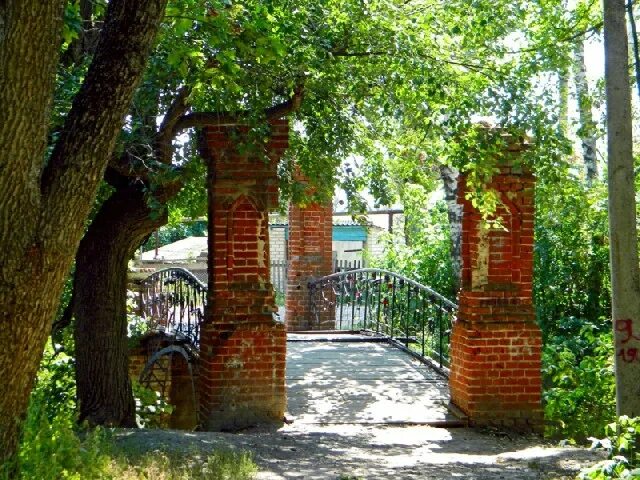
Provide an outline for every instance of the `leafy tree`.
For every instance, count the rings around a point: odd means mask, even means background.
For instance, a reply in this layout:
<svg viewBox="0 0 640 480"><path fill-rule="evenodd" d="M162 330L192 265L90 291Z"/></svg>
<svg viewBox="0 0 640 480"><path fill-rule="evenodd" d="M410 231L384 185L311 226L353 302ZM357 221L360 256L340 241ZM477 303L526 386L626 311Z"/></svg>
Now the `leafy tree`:
<svg viewBox="0 0 640 480"><path fill-rule="evenodd" d="M11 1L0 4L0 107L5 118L0 125L0 310L0 374L4 380L0 388L0 462L10 459L15 453L20 422L24 417L35 374L63 287L98 186L135 88L141 76L165 6L165 0L143 0L135 3L118 0L109 2L103 29L91 64L50 153L46 156L46 142L65 2L61 0L42 1Z"/></svg>
<svg viewBox="0 0 640 480"><path fill-rule="evenodd" d="M607 207L605 185L598 183L591 188L566 165L558 165L557 175L550 179L540 178L536 187L535 259L534 294L537 318L546 339L556 336L562 329L568 336L577 335L581 321L601 325L608 322L610 307L610 282L608 273L609 247L607 240ZM574 323L574 327L567 331L565 322Z"/></svg>
<svg viewBox="0 0 640 480"><path fill-rule="evenodd" d="M118 155L111 159L105 178L115 192L102 204L77 253L72 308L75 315L81 418L96 423L126 425L132 422L131 392L126 372L125 305L126 260L151 231L167 221L166 205L188 181L184 174L194 155L172 156L172 140L180 132L210 124L251 124L257 146L265 132L265 120L293 110L300 127L293 130L291 156L316 183L318 196L331 192L340 160L351 153L372 154L382 160L381 147L374 142L386 123L418 125L426 116L434 126L442 105L456 110L463 101L468 114L472 102L485 94L491 66L480 64L479 56L491 50L482 43L493 36L503 37L514 28L519 11L500 5L500 17L511 25L505 28L488 23L488 5L479 5L477 29L485 36L481 41L463 29L462 2L452 15L448 7L435 1L432 6L452 24L430 23L435 17L431 10L400 3L321 2L311 5L301 2L293 9L290 3L246 1L232 5L193 1L172 1L142 86L138 89L127 125L121 134ZM432 181L427 164L409 175L416 184ZM386 129L385 144L393 146L391 129ZM398 171L410 172L410 165L396 162ZM287 178L293 163L285 163L282 177ZM375 177L376 164L368 163L370 179ZM480 50L470 59L467 50L475 48ZM468 44L457 48L455 39L462 39ZM441 56L442 43L452 50ZM154 118L163 115L162 125L157 126ZM467 124L460 121L455 127L462 130ZM353 189L362 185L354 178ZM424 35L427 26L433 35Z"/></svg>

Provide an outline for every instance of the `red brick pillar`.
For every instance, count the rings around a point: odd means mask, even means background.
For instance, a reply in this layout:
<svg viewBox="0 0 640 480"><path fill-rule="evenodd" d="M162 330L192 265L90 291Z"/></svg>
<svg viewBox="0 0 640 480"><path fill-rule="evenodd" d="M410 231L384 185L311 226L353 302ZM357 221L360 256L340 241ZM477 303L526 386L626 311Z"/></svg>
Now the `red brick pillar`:
<svg viewBox="0 0 640 480"><path fill-rule="evenodd" d="M284 325L274 320L275 302L270 276L268 229L268 211L277 207L277 163L288 145L288 125L286 121L272 122L270 141L259 149L239 146L246 138L246 129L235 127L209 127L205 129L209 159L209 232L208 247L209 277L208 304L205 321L201 331L199 378L199 422L204 429L213 430L240 428L258 423L281 421L286 407L285 377L286 335Z"/></svg>
<svg viewBox="0 0 640 480"><path fill-rule="evenodd" d="M534 176L513 166L515 158L522 149L523 145L514 145L509 148L500 169L488 186L498 192L502 204L497 212L507 230L489 229L484 225L480 214L466 198L466 178L461 174L458 199L463 208L462 241L462 277L458 318L452 329L450 386L452 402L466 413L473 424L488 424L523 430L541 431L542 427L541 386L541 331L536 323L532 299L534 196Z"/></svg>
<svg viewBox="0 0 640 480"><path fill-rule="evenodd" d="M288 269L285 315L288 331L335 329L335 314L329 310L322 311L316 316L311 313L308 284L309 280L331 274L333 269L332 262L332 203L323 204L314 203L306 206L300 206L292 203L289 206ZM298 180L305 180L298 172Z"/></svg>

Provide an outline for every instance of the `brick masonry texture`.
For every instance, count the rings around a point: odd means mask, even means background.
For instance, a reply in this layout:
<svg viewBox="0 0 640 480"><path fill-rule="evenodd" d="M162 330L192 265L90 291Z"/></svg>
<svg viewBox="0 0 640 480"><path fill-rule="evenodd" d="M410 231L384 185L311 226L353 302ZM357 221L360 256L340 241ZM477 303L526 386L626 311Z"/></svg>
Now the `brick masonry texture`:
<svg viewBox="0 0 640 480"><path fill-rule="evenodd" d="M332 273L332 203L320 205L316 203L303 207L290 203L289 210L288 273L288 281L285 307L287 327L288 331L315 330L335 329L335 320L334 315L328 312L321 313L318 318L311 314L309 298L308 282L313 278L318 278ZM299 172L299 180L305 180Z"/></svg>
<svg viewBox="0 0 640 480"><path fill-rule="evenodd" d="M271 135L265 145L248 144L247 129L235 127L209 127L205 129L209 160L208 186L209 190L209 276L208 307L201 331L198 396L199 400L199 419L202 428L210 430L236 429L264 422L278 422L282 420L286 404L285 379L286 333L283 325L275 321L272 313L276 310L270 275L268 212L278 205L277 163L288 146L288 125L286 121L274 121L271 125Z"/></svg>
<svg viewBox="0 0 640 480"><path fill-rule="evenodd" d="M450 383L452 402L466 413L473 424L487 424L529 431L542 431L541 382L541 333L535 319L532 297L534 198L535 179L531 173L513 166L521 147L512 145L506 155L506 159L501 165L499 174L494 175L488 187L497 191L502 203L495 215L502 217L506 230L489 229L483 224L481 215L466 198L466 180L462 175L459 184L458 202L463 206L462 245L462 274L458 318L452 329Z"/></svg>

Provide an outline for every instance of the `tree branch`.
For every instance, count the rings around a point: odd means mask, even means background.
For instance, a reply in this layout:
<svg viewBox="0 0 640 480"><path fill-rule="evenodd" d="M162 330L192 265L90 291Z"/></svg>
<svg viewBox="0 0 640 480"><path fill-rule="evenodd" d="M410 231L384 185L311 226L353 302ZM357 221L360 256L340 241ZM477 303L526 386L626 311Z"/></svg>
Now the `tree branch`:
<svg viewBox="0 0 640 480"><path fill-rule="evenodd" d="M165 135L167 131L172 131L179 118L189 109L188 98L191 92L191 86L185 85L180 88L175 98L172 102L167 111L160 126L158 134L160 136Z"/></svg>
<svg viewBox="0 0 640 480"><path fill-rule="evenodd" d="M154 148L156 156L156 160L161 163L170 164L172 159L172 152L171 143L174 137L175 126L182 116L187 112L190 107L188 102L188 98L191 92L191 87L187 85L183 85L179 90L177 95L172 102L168 109L160 126L154 141Z"/></svg>
<svg viewBox="0 0 640 480"><path fill-rule="evenodd" d="M485 75L490 76L487 72L493 71L494 67L486 66L480 64L450 59L439 58L429 54L418 54L417 56L422 58L431 60L438 63L443 63L451 65L460 66L477 72ZM372 51L350 52L345 49L329 51L335 57L359 58L387 56L392 57L396 55L394 52L384 51Z"/></svg>
<svg viewBox="0 0 640 480"><path fill-rule="evenodd" d="M173 137L185 129L192 128L202 127L210 125L223 126L235 126L243 124L249 116L250 112L238 115L226 113L208 112L196 112L183 115L176 123L173 130ZM282 103L269 108L264 111L264 115L267 120L276 119L287 115L299 109L302 103L304 95L304 88L298 85L292 98Z"/></svg>
<svg viewBox="0 0 640 480"><path fill-rule="evenodd" d="M584 30L578 31L573 34L559 39L558 42L561 43L565 43L572 42L579 38L584 37L589 34L598 32L603 26L603 22L599 22L594 25ZM514 50L508 50L504 51L505 54L512 55L516 55L521 53L539 51L541 48L537 46Z"/></svg>
<svg viewBox="0 0 640 480"><path fill-rule="evenodd" d="M98 184L109 160L136 87L142 75L168 0L140 0L133 2L122 0L111 0L108 5L106 20L101 35L97 50L83 84L66 119L62 133L41 176L41 189L43 201L40 230L42 237L57 242L52 251L68 252L74 250L82 234L85 219L92 204ZM61 230L69 236L60 235Z"/></svg>
<svg viewBox="0 0 640 480"><path fill-rule="evenodd" d="M179 91L166 113L154 141L154 149L155 161L165 166L171 165L172 155L172 140L183 131L189 128L195 128L210 125L239 125L249 116L249 112L243 115L222 114L213 112L206 112L184 113L189 109L188 98L191 91L190 87L184 86ZM151 182L150 176L155 172L154 166L146 165L141 159L133 158L131 153L125 149L124 153L111 159L104 178L108 183L116 188L122 187L126 183L136 179L147 184ZM287 101L264 110L264 115L267 120L279 118L299 109L303 101L304 91L303 85L299 85L295 90L293 96ZM153 196L160 200L171 197L182 187L184 180L179 178L162 184L153 191Z"/></svg>

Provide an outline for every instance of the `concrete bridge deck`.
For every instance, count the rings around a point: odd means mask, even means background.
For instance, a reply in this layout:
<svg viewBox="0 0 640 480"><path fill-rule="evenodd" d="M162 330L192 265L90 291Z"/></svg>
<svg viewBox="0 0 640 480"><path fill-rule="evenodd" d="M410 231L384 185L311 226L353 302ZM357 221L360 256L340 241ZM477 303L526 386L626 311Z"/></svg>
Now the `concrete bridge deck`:
<svg viewBox="0 0 640 480"><path fill-rule="evenodd" d="M288 334L286 375L288 398L288 418L296 423L313 424L420 424L436 426L449 426L464 425L465 421L448 409L449 391L446 378L431 368L390 344L368 336L347 333L323 334Z"/></svg>

